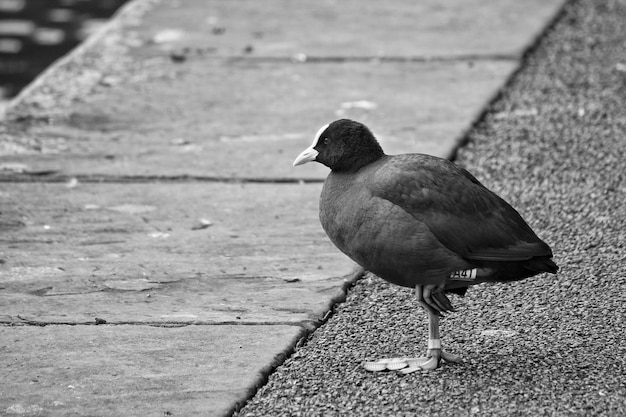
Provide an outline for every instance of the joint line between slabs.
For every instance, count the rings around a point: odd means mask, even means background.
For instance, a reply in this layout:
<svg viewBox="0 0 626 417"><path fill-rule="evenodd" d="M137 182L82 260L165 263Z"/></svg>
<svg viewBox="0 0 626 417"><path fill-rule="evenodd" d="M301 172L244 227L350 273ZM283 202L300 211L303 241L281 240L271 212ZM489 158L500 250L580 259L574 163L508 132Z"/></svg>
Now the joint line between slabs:
<svg viewBox="0 0 626 417"><path fill-rule="evenodd" d="M313 56L308 56L305 54L297 54L291 57L253 56L230 57L224 56L217 56L209 58L216 60L225 60L233 62L254 61L258 62L277 63L289 62L302 64L309 63L315 64L318 63L366 63L370 62L387 63L422 63L484 61L519 61L522 56L518 54L500 53L493 54L464 54L452 55L396 56Z"/></svg>
<svg viewBox="0 0 626 417"><path fill-rule="evenodd" d="M10 175L0 176L0 183L65 183L75 179L78 183L129 184L158 183L199 183L203 182L212 183L229 183L236 184L247 183L252 184L256 183L261 184L291 184L314 183L320 183L325 180L321 178L290 178L280 177L276 178L250 177L235 178L214 176L195 176L191 175L169 176L150 175L144 176L119 176L97 175L33 175Z"/></svg>
<svg viewBox="0 0 626 417"><path fill-rule="evenodd" d="M145 322L123 321L108 322L107 320L97 319L103 321L73 322L51 321L38 321L19 318L13 321L7 320L0 320L0 326L11 327L26 327L65 326L121 326L125 325L155 327L172 327L205 326L255 326L259 325L270 326L278 325L289 326L295 326L307 329L318 324L314 320L306 321L289 322L283 321L247 321L199 322L178 322L174 321L160 322Z"/></svg>

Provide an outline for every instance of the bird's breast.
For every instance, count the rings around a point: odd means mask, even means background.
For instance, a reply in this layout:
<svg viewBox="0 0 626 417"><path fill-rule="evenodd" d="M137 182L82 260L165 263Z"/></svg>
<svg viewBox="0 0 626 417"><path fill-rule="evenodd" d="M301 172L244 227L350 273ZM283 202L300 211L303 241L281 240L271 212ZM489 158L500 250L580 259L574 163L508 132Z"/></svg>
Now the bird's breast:
<svg viewBox="0 0 626 417"><path fill-rule="evenodd" d="M373 196L365 184L352 183L347 188L342 182L327 181L320 197L320 220L323 228L331 240L339 249L364 268L395 284L412 287L418 284L438 282L445 279L451 269L461 266L456 256L441 245L425 225L397 206L386 200Z"/></svg>

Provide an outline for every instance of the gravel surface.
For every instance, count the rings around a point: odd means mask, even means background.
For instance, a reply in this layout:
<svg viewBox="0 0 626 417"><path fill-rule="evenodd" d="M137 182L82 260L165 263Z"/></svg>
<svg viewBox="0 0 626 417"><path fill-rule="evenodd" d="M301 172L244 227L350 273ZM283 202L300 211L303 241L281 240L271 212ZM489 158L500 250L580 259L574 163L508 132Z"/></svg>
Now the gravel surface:
<svg viewBox="0 0 626 417"><path fill-rule="evenodd" d="M412 293L368 274L352 288L345 303L337 306L334 315L270 377L268 382L237 416L302 415L417 415L460 416L468 415L555 416L581 415L626 416L626 344L623 339L626 310L626 274L621 270L626 264L626 50L626 1L571 1L561 18L527 57L521 70L470 133L468 145L459 151L457 161L520 211L542 239L553 247L556 261L562 268L557 276L544 275L512 284L482 285L471 289L465 298L453 297L458 312L442 319L442 341L449 352L463 355L464 364L448 365L428 374L417 373L402 377L394 373L367 373L359 363L384 356L419 355L426 349L427 317L418 307Z"/></svg>

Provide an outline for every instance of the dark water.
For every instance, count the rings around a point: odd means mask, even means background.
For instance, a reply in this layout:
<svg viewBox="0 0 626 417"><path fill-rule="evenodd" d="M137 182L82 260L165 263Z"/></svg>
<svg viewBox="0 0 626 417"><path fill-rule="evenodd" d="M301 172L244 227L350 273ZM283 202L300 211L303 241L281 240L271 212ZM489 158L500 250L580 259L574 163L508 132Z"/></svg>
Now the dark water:
<svg viewBox="0 0 626 417"><path fill-rule="evenodd" d="M71 50L87 37L97 26L105 21L127 0L0 0L0 100L13 97L51 63Z"/></svg>

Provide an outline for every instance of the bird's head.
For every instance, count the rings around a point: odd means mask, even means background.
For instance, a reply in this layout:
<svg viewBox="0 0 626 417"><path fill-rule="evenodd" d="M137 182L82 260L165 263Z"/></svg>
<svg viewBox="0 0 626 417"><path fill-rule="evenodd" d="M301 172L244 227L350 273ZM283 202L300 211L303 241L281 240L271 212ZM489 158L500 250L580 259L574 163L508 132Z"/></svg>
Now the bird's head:
<svg viewBox="0 0 626 417"><path fill-rule="evenodd" d="M319 129L310 147L306 149L294 160L293 165L297 166L308 162L315 161L327 166L334 171L355 171L368 164L378 159L384 155L383 151L373 134L366 126L358 122L346 119L340 119L326 125Z"/></svg>

